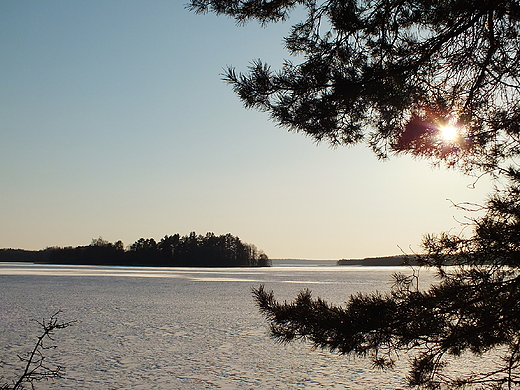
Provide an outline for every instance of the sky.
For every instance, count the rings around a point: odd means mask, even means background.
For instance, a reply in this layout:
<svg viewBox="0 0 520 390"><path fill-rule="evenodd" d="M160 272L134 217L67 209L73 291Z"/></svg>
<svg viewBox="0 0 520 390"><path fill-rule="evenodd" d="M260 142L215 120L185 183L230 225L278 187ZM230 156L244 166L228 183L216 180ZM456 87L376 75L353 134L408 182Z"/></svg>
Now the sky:
<svg viewBox="0 0 520 390"><path fill-rule="evenodd" d="M238 27L233 19L209 15L196 15L185 9L185 1L171 0L77 0L5 0L0 2L0 248L42 249L46 247L88 245L94 237L131 244L141 237L159 240L166 235L213 232L218 235L230 233L263 250L271 258L336 259L381 256L419 252L422 236L427 233L459 232L467 214L454 208L451 202L483 202L491 184L481 179L474 190L469 188L475 179L456 172L432 167L429 162L399 156L380 162L365 145L334 148L273 124L267 114L246 109L220 75L229 64L244 72L251 61L260 58L276 69L290 57L282 45L291 25L285 22L263 28L253 22Z"/></svg>

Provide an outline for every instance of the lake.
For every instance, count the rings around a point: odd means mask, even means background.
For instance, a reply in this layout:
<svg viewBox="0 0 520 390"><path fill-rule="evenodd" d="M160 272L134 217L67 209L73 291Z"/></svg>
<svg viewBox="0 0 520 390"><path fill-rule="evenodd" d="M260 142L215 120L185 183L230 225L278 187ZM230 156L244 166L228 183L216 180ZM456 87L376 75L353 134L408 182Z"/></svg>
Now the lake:
<svg viewBox="0 0 520 390"><path fill-rule="evenodd" d="M264 283L281 300L292 300L300 290L309 288L313 295L341 305L353 293L361 291L388 290L392 284L392 272L410 272L406 267L382 267L316 266L329 263L291 263L267 268L155 268L87 266L41 265L21 263L0 263L0 362L0 375L10 379L21 366L16 355L32 349L40 328L33 320L47 318L59 309L64 310L59 319L78 321L75 325L56 333L56 350L49 351L49 359L66 367L66 377L55 382L38 382L36 389L361 389L403 389L406 361L394 371L382 372L371 368L370 362L359 358L351 358L313 349L307 344L299 342L284 346L268 338L268 325L256 309L250 289ZM433 280L431 274L425 273L424 280Z"/></svg>

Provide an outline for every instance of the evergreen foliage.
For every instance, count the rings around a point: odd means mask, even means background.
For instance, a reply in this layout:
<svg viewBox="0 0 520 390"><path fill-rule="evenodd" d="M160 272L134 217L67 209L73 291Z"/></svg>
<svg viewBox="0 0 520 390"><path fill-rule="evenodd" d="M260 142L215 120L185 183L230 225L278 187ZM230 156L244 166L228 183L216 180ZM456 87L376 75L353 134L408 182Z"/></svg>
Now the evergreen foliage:
<svg viewBox="0 0 520 390"><path fill-rule="evenodd" d="M265 253L251 244L244 243L237 237L229 233L217 236L213 233L209 232L204 236L191 232L190 234L182 237L178 234L171 236L164 236L158 243L152 238L140 238L125 251L121 240L113 244L100 238L92 240L91 244L87 246L79 246L75 248L52 248L48 257L48 262L58 264L92 264L115 265L136 265L178 267L265 267L270 265L269 259Z"/></svg>
<svg viewBox="0 0 520 390"><path fill-rule="evenodd" d="M289 19L291 11L298 7L306 13L306 19L294 24L285 40L287 50L299 63L287 60L281 69L276 71L260 60L252 61L247 74L238 73L230 66L224 76L247 107L267 112L276 123L288 129L303 132L318 141L324 140L336 145L347 145L367 141L379 157L384 157L393 152L406 152L424 156L434 156L469 170L476 167L494 170L498 160L519 155L516 140L519 134L520 100L518 79L520 6L519 1L465 0L434 1L370 0L275 0L192 0L188 7L198 13L213 12L234 17L239 24L254 19L263 24ZM440 127L450 124L461 128L461 136L447 144L439 135Z"/></svg>
<svg viewBox="0 0 520 390"><path fill-rule="evenodd" d="M166 236L157 244L154 239L140 239L130 246L129 254L133 263L150 262L166 266L200 266L204 267L219 266L269 266L270 262L267 256L253 245L242 242L238 237L228 234L217 236L210 231L203 236L192 232L184 237L176 234L172 236Z"/></svg>
<svg viewBox="0 0 520 390"><path fill-rule="evenodd" d="M512 388L520 385L520 215L520 173L515 162L520 153L520 2L516 0L495 1L369 0L192 0L187 8L199 13L211 12L232 17L240 24L254 19L264 25L290 19L292 10L304 11L304 20L294 24L285 40L286 48L296 61L286 61L278 72L260 60L253 60L246 75L229 66L224 76L247 107L266 112L280 126L337 146L367 142L379 158L402 153L429 158L433 162L476 175L488 174L497 181L497 186L484 205L458 204L466 211L481 211L464 225L469 237L447 233L424 236L424 252L415 259L421 264L438 269L439 282L424 291L417 288L416 275L395 275L396 284L390 293L355 294L342 306L331 305L303 290L293 303L280 303L261 286L253 291L258 305L270 323L272 336L280 341L307 340L315 346L344 354L370 356L377 367L391 368L403 350L413 353L407 384L423 388ZM455 358L465 358L469 354L479 358L489 358L481 372L450 373L449 364ZM456 129L455 137L443 137L443 129L449 126Z"/></svg>
<svg viewBox="0 0 520 390"><path fill-rule="evenodd" d="M271 262L266 254L254 245L242 242L239 237L228 234L217 236L210 231L204 236L192 232L184 237L177 234L171 236L167 235L157 243L153 238L140 238L125 250L123 243L119 241L112 243L101 238L93 239L90 245L74 247L53 247L40 251L27 251L4 249L0 251L0 261L21 261L42 262L54 264L112 265L149 266L161 266L176 267L180 266L203 267L259 267L270 266Z"/></svg>

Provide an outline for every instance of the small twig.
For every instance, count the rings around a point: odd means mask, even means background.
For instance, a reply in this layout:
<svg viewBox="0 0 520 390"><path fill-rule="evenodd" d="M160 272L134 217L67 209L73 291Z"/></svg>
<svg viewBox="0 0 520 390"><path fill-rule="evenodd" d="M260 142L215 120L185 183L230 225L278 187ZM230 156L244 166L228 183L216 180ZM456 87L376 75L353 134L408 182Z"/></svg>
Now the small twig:
<svg viewBox="0 0 520 390"><path fill-rule="evenodd" d="M39 381L44 379L61 378L64 366L57 365L54 369L44 364L45 357L43 353L44 350L56 348L56 345L46 346L44 344L45 338L54 341L53 335L56 329L63 329L72 325L77 321L59 322L57 317L63 311L59 310L47 320L36 321L43 329L43 333L37 337L37 342L31 351L25 357L18 355L18 358L25 363L24 371L11 388L6 385L1 387L2 389L19 390L23 389L23 383L29 383L34 390L34 382Z"/></svg>

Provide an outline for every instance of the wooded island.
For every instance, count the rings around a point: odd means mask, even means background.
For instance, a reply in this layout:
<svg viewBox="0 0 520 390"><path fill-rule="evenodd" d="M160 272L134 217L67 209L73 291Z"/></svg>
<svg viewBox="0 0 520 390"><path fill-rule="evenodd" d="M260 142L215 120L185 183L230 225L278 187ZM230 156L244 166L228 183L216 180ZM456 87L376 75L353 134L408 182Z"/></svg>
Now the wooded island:
<svg viewBox="0 0 520 390"><path fill-rule="evenodd" d="M90 245L73 247L48 247L42 250L34 251L19 249L0 249L0 262L30 262L56 264L87 265L118 265L141 266L190 267L261 267L270 266L271 262L266 254L251 244L242 242L239 238L228 233L218 236L211 232L201 236L192 231L189 235L181 236L177 234L164 236L158 243L152 238L141 238L126 248L121 240L112 243L101 238L93 239Z"/></svg>

